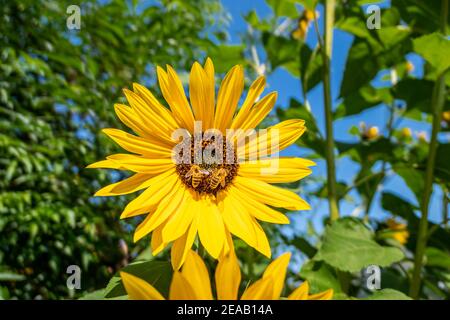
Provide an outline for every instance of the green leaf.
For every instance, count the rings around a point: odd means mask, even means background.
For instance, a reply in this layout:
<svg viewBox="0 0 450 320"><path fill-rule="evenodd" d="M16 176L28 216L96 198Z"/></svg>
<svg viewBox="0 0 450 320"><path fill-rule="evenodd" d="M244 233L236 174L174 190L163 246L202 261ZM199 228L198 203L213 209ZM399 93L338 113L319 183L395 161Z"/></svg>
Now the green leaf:
<svg viewBox="0 0 450 320"><path fill-rule="evenodd" d="M431 112L431 100L434 82L429 80L421 79L403 78L405 79L400 80L393 89L394 97L398 99L406 101L408 113L414 110L418 110L422 112L430 114ZM450 108L450 100L446 99L446 108Z"/></svg>
<svg viewBox="0 0 450 320"><path fill-rule="evenodd" d="M300 42L270 33L271 32L264 32L262 36L263 44L272 68L275 69L280 66L287 68L289 72L293 74L298 76L299 73L298 54L292 54L299 52L300 48Z"/></svg>
<svg viewBox="0 0 450 320"><path fill-rule="evenodd" d="M80 298L78 299L81 300L104 300L104 295L105 289L100 289L86 294Z"/></svg>
<svg viewBox="0 0 450 320"><path fill-rule="evenodd" d="M344 271L353 272L357 272L370 265L387 266L393 263L401 260L404 256L401 250L391 247L385 247L378 244L374 239L374 233L367 228L362 222L354 218L345 217L338 220L327 226L322 244L313 260L320 261L324 261L330 265Z"/></svg>
<svg viewBox="0 0 450 320"><path fill-rule="evenodd" d="M401 292L396 290L387 288L388 289L383 289L375 292L370 296L361 300L412 300L412 299Z"/></svg>
<svg viewBox="0 0 450 320"><path fill-rule="evenodd" d="M299 251L303 253L310 258L311 258L317 253L317 249L313 246L303 237L298 237L298 236L293 238L293 239L289 241L289 244L295 246Z"/></svg>
<svg viewBox="0 0 450 320"><path fill-rule="evenodd" d="M125 267L120 271L129 273L146 281L155 287L162 295L167 297L172 275L172 268L169 262L161 261L148 261L144 262L135 262ZM119 275L117 273L110 281L107 286L104 293L104 298L112 298L126 295L126 292Z"/></svg>
<svg viewBox="0 0 450 320"><path fill-rule="evenodd" d="M219 45L216 47L212 47L208 52L209 57L213 60L215 69L217 73L223 73L228 71L232 67L236 65L245 63L243 51L244 49L244 45Z"/></svg>
<svg viewBox="0 0 450 320"><path fill-rule="evenodd" d="M413 168L408 166L395 166L394 169L396 173L400 176L415 195L419 204L422 200L422 196L423 194L425 177L424 172Z"/></svg>
<svg viewBox="0 0 450 320"><path fill-rule="evenodd" d="M331 288L337 293L341 292L341 287L336 275L335 270L324 262L310 260L303 265L299 274L301 277L308 281L312 293L322 292Z"/></svg>
<svg viewBox="0 0 450 320"><path fill-rule="evenodd" d="M25 280L25 276L23 275L17 274L12 272L8 272L4 271L6 272L0 272L0 281L21 281Z"/></svg>
<svg viewBox="0 0 450 320"><path fill-rule="evenodd" d="M296 18L299 15L296 7L294 3L288 0L266 0L266 2L272 9L274 13L277 17L281 17L283 16L292 18Z"/></svg>
<svg viewBox="0 0 450 320"><path fill-rule="evenodd" d="M441 179L448 185L450 185L450 170L449 166L450 160L450 143L442 143L438 145L438 146L436 158L435 169L435 175Z"/></svg>
<svg viewBox="0 0 450 320"><path fill-rule="evenodd" d="M317 7L318 0L290 0L291 2L298 3L304 6L304 8L311 10L315 9L316 5Z"/></svg>
<svg viewBox="0 0 450 320"><path fill-rule="evenodd" d="M443 251L437 248L432 247L428 247L425 252L426 258L426 266L432 266L450 269L450 254Z"/></svg>
<svg viewBox="0 0 450 320"><path fill-rule="evenodd" d="M392 100L389 89L387 88L383 88L377 89L370 85L367 85L352 93L345 97L343 101L337 108L335 112L335 119L340 118L345 116L354 115L359 113L365 110L375 106L381 103L390 103Z"/></svg>
<svg viewBox="0 0 450 320"><path fill-rule="evenodd" d="M419 54L436 69L437 73L440 74L445 71L450 67L450 41L440 34L438 33L433 33L413 40L414 51Z"/></svg>

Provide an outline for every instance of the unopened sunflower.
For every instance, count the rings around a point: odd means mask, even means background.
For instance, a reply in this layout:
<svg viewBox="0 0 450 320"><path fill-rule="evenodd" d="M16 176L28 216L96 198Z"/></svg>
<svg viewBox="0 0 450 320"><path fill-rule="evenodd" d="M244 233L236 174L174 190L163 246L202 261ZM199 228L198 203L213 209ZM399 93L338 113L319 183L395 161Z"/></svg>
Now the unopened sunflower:
<svg viewBox="0 0 450 320"><path fill-rule="evenodd" d="M171 284L169 290L169 300L209 300L213 299L209 275L206 266L203 261L197 253L191 250L187 254L185 263L180 271L174 271ZM285 253L271 263L264 272L263 277L247 287L242 294L240 300L276 300L280 299L284 285L288 265L290 258L290 253ZM226 257L219 259L219 263L216 269L215 276L216 291L218 300L237 300L241 279L241 275L238 262L234 253L230 253ZM129 298L133 300L161 300L166 299L151 284L137 277L127 273L121 272L121 277ZM330 300L333 296L333 290L331 289L316 294L310 295L308 282L304 282L286 298L290 300Z"/></svg>
<svg viewBox="0 0 450 320"><path fill-rule="evenodd" d="M284 208L290 210L309 210L309 205L295 193L271 184L293 182L311 174L309 167L315 164L310 160L292 157L273 157L276 153L294 143L305 130L304 121L293 119L276 124L257 134L255 129L271 111L278 95L274 91L259 99L265 87L265 77L260 77L250 86L247 96L238 110L238 104L244 88L244 74L241 66L234 66L224 77L216 98L215 93L214 66L208 58L204 66L194 62L189 79L189 101L186 96L181 81L172 67L168 66L166 70L157 67L157 75L160 89L169 109L160 103L148 89L138 84L133 84L133 91L123 89L129 105L115 104L115 111L120 120L137 135L116 129L104 129L103 132L131 154L114 154L101 161L91 164L89 168L106 168L133 171L133 175L122 181L106 186L97 192L95 196L111 196L122 195L143 190L141 194L129 203L121 214L122 219L146 214L134 233L134 242L151 233L151 247L154 255L162 251L168 244L173 243L171 253L173 267L179 270L197 236L209 254L215 258L230 250L225 237L230 233L240 238L267 257L271 257L271 250L265 233L257 220L279 224L289 224L288 217L272 208Z"/></svg>

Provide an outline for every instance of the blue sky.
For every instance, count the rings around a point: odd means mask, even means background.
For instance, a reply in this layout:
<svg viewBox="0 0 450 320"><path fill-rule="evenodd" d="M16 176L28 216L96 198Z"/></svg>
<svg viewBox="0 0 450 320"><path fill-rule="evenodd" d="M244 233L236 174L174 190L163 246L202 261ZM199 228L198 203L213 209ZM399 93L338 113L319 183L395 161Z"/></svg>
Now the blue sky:
<svg viewBox="0 0 450 320"><path fill-rule="evenodd" d="M230 36L229 43L236 44L242 43L240 37L247 30L247 26L243 16L252 10L256 11L259 17L263 18L271 15L271 10L263 0L221 0L224 6L231 16L231 21L228 28ZM385 133L385 127L388 117L388 112L386 106L380 105L364 112L359 115L344 118L335 122L334 127L336 140L350 142L354 142L358 139L348 133L349 129L363 121L372 126L376 125ZM339 103L337 99L340 85L344 71L346 58L353 37L349 34L339 30L335 30L334 35L332 70L332 94L334 98L334 107ZM291 96L301 101L300 83L285 70L278 68L275 72L269 75L267 81L271 91L279 91L278 106L287 106ZM305 230L307 221L311 219L316 227L320 228L323 218L328 212L328 204L323 200L313 200L312 204L313 210L295 215L295 227L299 230ZM322 85L321 84L308 93L308 97L312 110L323 131L324 125ZM339 158L337 162L337 173L338 179L351 183L354 176L358 171L358 165L347 158ZM396 193L416 203L413 194L399 177L392 176L388 179L383 188ZM433 196L430 214L430 219L434 221L440 221L442 209L441 202L442 193L437 187ZM355 203L341 202L341 214L348 215L354 213L355 208L361 203L356 193L351 193ZM424 123L408 120L403 120L399 127L409 126L413 131L425 130L429 132L430 126ZM372 217L383 219L387 217L387 213L383 211L378 198L375 198L370 213ZM413 76L421 77L422 60L419 56L412 54L407 57L414 65ZM323 161L319 161L318 166L314 168L313 175L326 176L326 167ZM314 47L317 41L314 32L308 32L307 43ZM298 148L290 148L289 153L293 155L306 155L305 151ZM320 14L319 24L322 28L324 14L321 5L319 8ZM383 85L378 76L373 85ZM390 5L386 1L383 6Z"/></svg>

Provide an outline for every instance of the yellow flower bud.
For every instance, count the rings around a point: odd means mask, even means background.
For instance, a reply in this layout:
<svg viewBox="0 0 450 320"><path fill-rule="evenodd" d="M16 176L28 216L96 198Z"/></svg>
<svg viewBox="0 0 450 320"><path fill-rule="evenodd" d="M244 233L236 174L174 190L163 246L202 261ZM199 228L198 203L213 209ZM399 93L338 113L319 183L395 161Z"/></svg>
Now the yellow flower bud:
<svg viewBox="0 0 450 320"><path fill-rule="evenodd" d="M307 32L308 30L309 24L307 20L303 18L300 18L298 22L298 27L292 33L292 37L297 40L302 39L303 41L306 37Z"/></svg>
<svg viewBox="0 0 450 320"><path fill-rule="evenodd" d="M406 68L407 72L410 73L414 71L414 65L409 61L407 61Z"/></svg>
<svg viewBox="0 0 450 320"><path fill-rule="evenodd" d="M408 232L406 224L400 223L391 218L386 221L386 223L390 232L388 236L396 240L403 245L406 244L409 237L409 232Z"/></svg>
<svg viewBox="0 0 450 320"><path fill-rule="evenodd" d="M407 138L411 138L412 136L412 132L410 128L406 127L404 128L403 128L401 132L403 137Z"/></svg>
<svg viewBox="0 0 450 320"><path fill-rule="evenodd" d="M366 135L367 139L372 140L378 137L379 135L379 130L377 126L372 126L367 130Z"/></svg>
<svg viewBox="0 0 450 320"><path fill-rule="evenodd" d="M315 15L313 10L305 9L303 12L303 17L308 21L312 21L313 19L314 21ZM316 15L317 17L317 14Z"/></svg>
<svg viewBox="0 0 450 320"><path fill-rule="evenodd" d="M442 116L443 120L447 121L445 122L450 122L450 111L447 111L443 112Z"/></svg>

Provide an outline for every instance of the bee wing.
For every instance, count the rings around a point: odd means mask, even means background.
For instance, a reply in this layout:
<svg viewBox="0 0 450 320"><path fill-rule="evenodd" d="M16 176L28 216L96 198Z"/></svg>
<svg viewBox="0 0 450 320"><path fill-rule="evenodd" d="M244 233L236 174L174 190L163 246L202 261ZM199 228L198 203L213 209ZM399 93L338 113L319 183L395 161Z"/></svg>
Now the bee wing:
<svg viewBox="0 0 450 320"><path fill-rule="evenodd" d="M193 175L193 171L191 170L190 170L185 174L185 178L188 178L192 176Z"/></svg>
<svg viewBox="0 0 450 320"><path fill-rule="evenodd" d="M209 175L210 174L209 171L203 169L199 171L201 173L205 175Z"/></svg>

